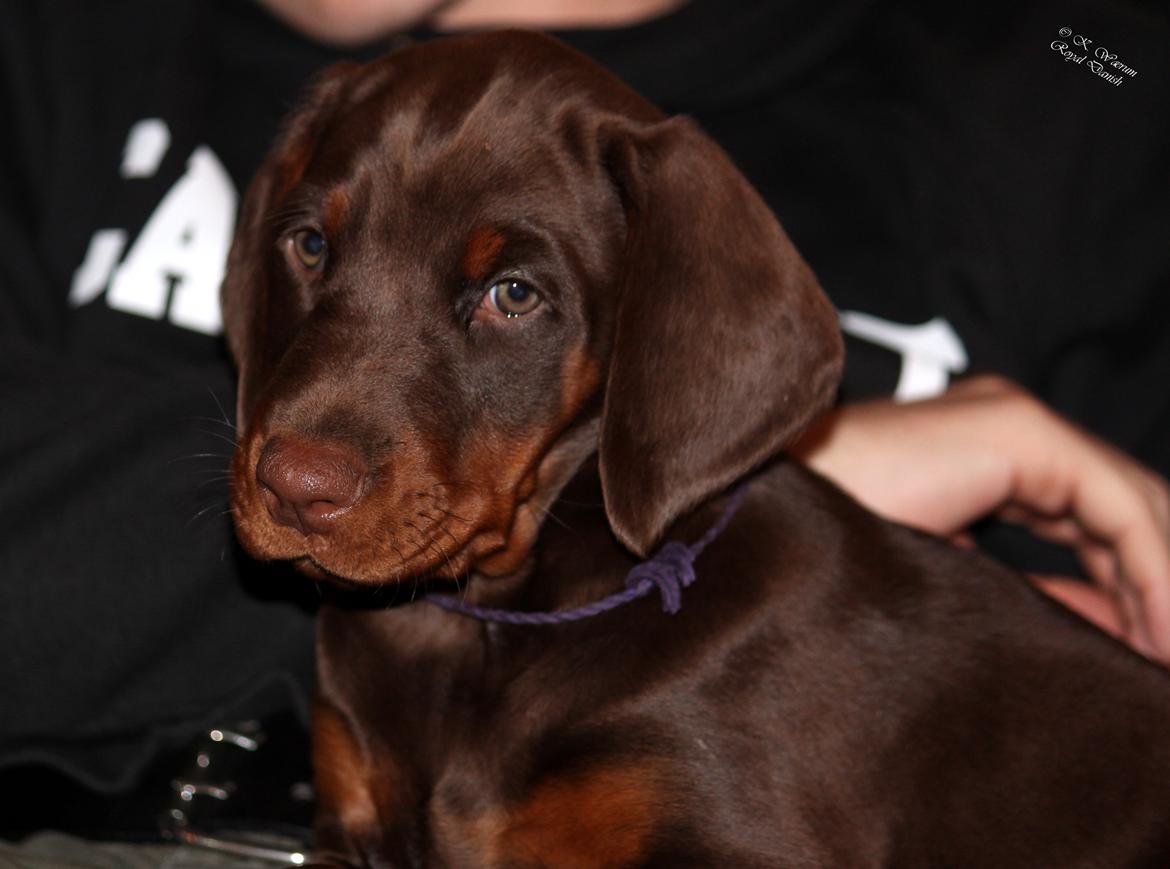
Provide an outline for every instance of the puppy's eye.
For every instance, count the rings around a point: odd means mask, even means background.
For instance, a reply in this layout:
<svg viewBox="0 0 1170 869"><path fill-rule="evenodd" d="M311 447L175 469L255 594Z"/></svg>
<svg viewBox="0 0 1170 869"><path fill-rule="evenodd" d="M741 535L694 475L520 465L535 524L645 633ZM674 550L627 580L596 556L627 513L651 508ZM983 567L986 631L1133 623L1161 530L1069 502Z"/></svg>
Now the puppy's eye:
<svg viewBox="0 0 1170 869"><path fill-rule="evenodd" d="M495 283L489 290L486 299L489 305L500 313L510 318L521 316L529 313L537 308L542 300L540 294L523 282L509 279Z"/></svg>
<svg viewBox="0 0 1170 869"><path fill-rule="evenodd" d="M317 270L323 265L327 251L327 245L324 236L312 229L303 229L298 231L293 235L292 244L294 254L301 265L308 270Z"/></svg>

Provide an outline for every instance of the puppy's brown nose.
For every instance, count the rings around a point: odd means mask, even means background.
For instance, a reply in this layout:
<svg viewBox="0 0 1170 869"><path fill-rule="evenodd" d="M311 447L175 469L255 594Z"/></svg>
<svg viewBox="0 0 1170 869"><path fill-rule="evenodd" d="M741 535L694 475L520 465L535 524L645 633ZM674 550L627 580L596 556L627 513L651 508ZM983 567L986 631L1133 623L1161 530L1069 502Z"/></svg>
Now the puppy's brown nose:
<svg viewBox="0 0 1170 869"><path fill-rule="evenodd" d="M269 513L278 524L293 528L305 535L328 533L345 513L359 501L366 487L367 473L365 464L353 450L339 443L287 437L272 437L263 448L256 472L260 492Z"/></svg>

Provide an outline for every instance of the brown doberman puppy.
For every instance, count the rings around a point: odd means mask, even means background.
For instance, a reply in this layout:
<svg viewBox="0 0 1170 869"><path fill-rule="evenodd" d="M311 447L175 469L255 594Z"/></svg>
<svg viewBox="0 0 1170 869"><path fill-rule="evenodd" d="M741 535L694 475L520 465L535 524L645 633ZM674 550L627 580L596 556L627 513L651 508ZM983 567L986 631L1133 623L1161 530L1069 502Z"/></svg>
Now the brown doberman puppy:
<svg viewBox="0 0 1170 869"><path fill-rule="evenodd" d="M690 122L663 115L593 63L543 36L503 32L415 46L370 65L332 68L290 121L247 195L223 295L230 346L240 369L240 441L233 468L235 518L244 547L258 558L288 560L311 578L385 590L372 606L324 606L319 623L319 694L314 725L320 860L330 865L384 867L1061 867L1170 866L1170 681L1164 673L1034 591L1022 578L976 555L874 517L828 483L779 455L784 443L832 399L842 357L833 309L767 208L722 152ZM445 583L462 603L517 612L570 612L622 592L628 570L666 541L685 589L674 615L652 593L580 621L535 625L487 621L410 598ZM689 568L677 547L700 540L705 546Z"/></svg>

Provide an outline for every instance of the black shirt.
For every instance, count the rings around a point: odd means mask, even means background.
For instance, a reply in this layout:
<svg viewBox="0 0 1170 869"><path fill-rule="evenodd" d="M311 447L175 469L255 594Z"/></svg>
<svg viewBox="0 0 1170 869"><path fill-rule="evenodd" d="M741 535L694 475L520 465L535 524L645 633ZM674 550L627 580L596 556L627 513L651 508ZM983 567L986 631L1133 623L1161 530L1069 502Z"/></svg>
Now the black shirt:
<svg viewBox="0 0 1170 869"><path fill-rule="evenodd" d="M108 789L126 784L158 747L182 741L223 709L262 711L302 700L311 679L313 589L282 571L250 564L233 544L224 490L233 412L232 377L216 328L215 289L238 196L308 76L342 55L296 35L246 0L122 0L105 3L25 0L11 3L0 36L0 97L7 112L0 147L0 448L0 764L48 761ZM928 395L964 372L997 371L1016 379L1063 412L1166 473L1170 471L1170 300L1170 84L1166 20L1139 9L1093 3L981 4L963 12L933 3L693 0L676 13L629 29L558 34L604 63L669 112L693 114L761 190L843 314L850 356L842 397ZM983 539L1002 556L1028 568L1070 569L1065 557L992 527ZM403 37L354 52L368 58Z"/></svg>

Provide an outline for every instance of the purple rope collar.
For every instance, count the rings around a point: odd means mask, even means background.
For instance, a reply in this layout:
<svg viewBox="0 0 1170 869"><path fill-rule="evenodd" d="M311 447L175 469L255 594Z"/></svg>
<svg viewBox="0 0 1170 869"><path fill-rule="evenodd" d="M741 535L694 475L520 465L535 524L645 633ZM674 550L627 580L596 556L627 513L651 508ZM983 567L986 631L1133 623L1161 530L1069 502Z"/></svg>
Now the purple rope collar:
<svg viewBox="0 0 1170 869"><path fill-rule="evenodd" d="M449 595L427 595L424 600L449 611L480 620L518 625L550 625L576 621L601 614L647 595L656 588L660 591L664 613L675 614L681 609L681 591L695 581L694 560L725 528L742 503L746 492L746 484L741 484L732 494L720 516L704 535L690 545L675 541L667 542L649 559L633 567L625 576L625 589L594 602L569 610L553 612L527 612L479 607L466 604Z"/></svg>

